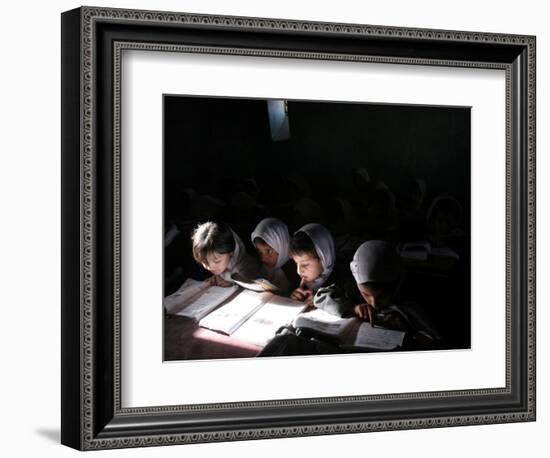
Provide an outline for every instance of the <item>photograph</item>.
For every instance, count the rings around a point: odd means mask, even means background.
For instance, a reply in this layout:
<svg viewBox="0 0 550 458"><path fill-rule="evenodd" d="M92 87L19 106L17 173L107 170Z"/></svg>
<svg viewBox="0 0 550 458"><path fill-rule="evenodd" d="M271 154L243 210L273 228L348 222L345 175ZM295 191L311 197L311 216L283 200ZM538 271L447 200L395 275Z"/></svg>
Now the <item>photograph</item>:
<svg viewBox="0 0 550 458"><path fill-rule="evenodd" d="M499 30L426 24L417 28L396 18L391 26L352 17L299 20L267 15L252 16L77 6L61 16L61 442L78 451L423 429L536 421L535 260L536 36L508 26Z"/></svg>
<svg viewBox="0 0 550 458"><path fill-rule="evenodd" d="M360 352L417 351L469 349L471 329L470 268L470 201L471 107L388 104L309 100L288 100L163 94L164 300L164 361L277 356L329 355Z"/></svg>

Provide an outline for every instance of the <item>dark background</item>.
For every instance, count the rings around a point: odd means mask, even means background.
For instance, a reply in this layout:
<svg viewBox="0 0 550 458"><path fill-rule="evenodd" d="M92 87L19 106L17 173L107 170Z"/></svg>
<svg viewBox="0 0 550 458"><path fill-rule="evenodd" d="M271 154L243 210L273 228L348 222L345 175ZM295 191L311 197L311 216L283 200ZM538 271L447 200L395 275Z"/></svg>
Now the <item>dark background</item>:
<svg viewBox="0 0 550 458"><path fill-rule="evenodd" d="M291 233L307 222L318 222L328 226L340 247L338 264L345 267L355 250L345 249L346 239L353 246L368 239L386 239L397 244L420 238L399 231L399 207L413 178L422 178L428 187L422 208L425 215L432 199L442 193L455 197L462 207L460 224L465 236L453 247L461 256L460 262L450 268L441 269L430 266L408 266L403 291L410 300L422 303L444 335L446 348L468 348L470 344L470 108L301 101L287 101L290 138L284 141L272 141L266 100L204 97L164 96L164 203L166 232L175 223L181 235L165 251L165 294L172 292L188 277L203 278L207 273L192 260L189 236L196 224L211 219L225 220L239 234L251 252L250 233L262 217L277 216L287 223ZM394 227L371 227L362 202L364 194L353 175L358 168L364 168L370 177L370 197L377 182L383 181L395 196L396 215ZM349 223L334 202L337 197L343 199L354 208ZM304 203L311 211L297 211Z"/></svg>

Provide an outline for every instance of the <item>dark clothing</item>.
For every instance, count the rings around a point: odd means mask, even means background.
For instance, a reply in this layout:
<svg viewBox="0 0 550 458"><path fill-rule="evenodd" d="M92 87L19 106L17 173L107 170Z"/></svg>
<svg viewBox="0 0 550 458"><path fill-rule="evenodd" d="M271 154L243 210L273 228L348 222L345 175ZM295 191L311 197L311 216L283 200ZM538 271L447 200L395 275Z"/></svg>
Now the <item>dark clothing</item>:
<svg viewBox="0 0 550 458"><path fill-rule="evenodd" d="M283 356L306 355L312 355L335 354L342 353L337 345L317 339L298 336L295 332L289 331L278 335L267 344L257 356L263 357L268 356Z"/></svg>
<svg viewBox="0 0 550 458"><path fill-rule="evenodd" d="M360 300L353 290L350 280L345 281L338 283L332 283L320 288L314 296L314 306L331 314L343 317L348 317L353 315L353 306L363 301Z"/></svg>
<svg viewBox="0 0 550 458"><path fill-rule="evenodd" d="M360 302L353 302L361 297L353 280L349 273L346 275L345 271L335 268L327 280L317 291L314 296L313 303L314 306L336 316L345 317L352 316L353 310L353 305ZM356 289L356 293L352 290Z"/></svg>
<svg viewBox="0 0 550 458"><path fill-rule="evenodd" d="M390 329L404 331L406 335L402 349L427 349L434 348L440 339L439 333L426 317L417 304L401 301L394 297L392 304L377 312L375 318L375 324ZM314 306L336 316L344 318L354 316L354 306L365 302L359 292L356 283L352 281L334 283L326 287L320 288L314 297Z"/></svg>

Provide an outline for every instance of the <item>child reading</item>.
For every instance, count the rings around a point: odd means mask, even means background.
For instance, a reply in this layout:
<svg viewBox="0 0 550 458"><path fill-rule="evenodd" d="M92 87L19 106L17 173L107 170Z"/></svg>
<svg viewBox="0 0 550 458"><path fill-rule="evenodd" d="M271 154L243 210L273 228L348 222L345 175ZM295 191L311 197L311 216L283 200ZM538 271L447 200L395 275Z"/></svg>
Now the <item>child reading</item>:
<svg viewBox="0 0 550 458"><path fill-rule="evenodd" d="M353 309L355 315L362 319L367 319L374 325L377 314L385 309L391 302L396 291L400 275L400 259L394 248L388 242L374 240L365 242L359 246L350 264L350 268L360 293L365 302L357 305Z"/></svg>
<svg viewBox="0 0 550 458"><path fill-rule="evenodd" d="M328 282L334 268L335 254L335 249L333 239L329 232L324 226L314 223L310 223L300 228L291 238L290 242L289 253L296 264L297 268L297 272L301 279L300 286L292 292L291 298L312 305L314 295L318 289Z"/></svg>
<svg viewBox="0 0 550 458"><path fill-rule="evenodd" d="M256 227L251 235L251 239L257 251L261 261L262 267L260 275L265 278L278 287L283 294L289 290L289 281L282 267L289 261L288 249L289 247L289 235L287 225L282 221L276 218L264 218Z"/></svg>
<svg viewBox="0 0 550 458"><path fill-rule="evenodd" d="M364 302L358 304L353 307L353 313L361 319L368 320L373 326L377 324L383 327L407 332L409 345L418 348L430 346L433 342L439 338L437 332L419 312L417 307L410 305L400 304L397 295L398 287L401 275L400 259L394 247L385 241L372 240L363 243L357 250L350 265L351 272L355 280L360 294Z"/></svg>
<svg viewBox="0 0 550 458"><path fill-rule="evenodd" d="M227 287L233 284L231 275L237 273L248 278L255 278L258 272L259 268L258 264L254 258L247 254L243 243L236 233L225 223L206 222L198 226L192 233L192 251L194 259L213 275L208 279L212 285L223 286Z"/></svg>

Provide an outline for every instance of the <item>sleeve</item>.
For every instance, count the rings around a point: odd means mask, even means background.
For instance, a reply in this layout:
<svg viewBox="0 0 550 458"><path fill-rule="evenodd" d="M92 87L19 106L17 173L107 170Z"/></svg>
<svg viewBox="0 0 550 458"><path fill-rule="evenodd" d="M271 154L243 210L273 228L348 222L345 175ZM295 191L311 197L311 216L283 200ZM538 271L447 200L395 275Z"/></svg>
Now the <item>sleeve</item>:
<svg viewBox="0 0 550 458"><path fill-rule="evenodd" d="M342 317L351 315L353 305L350 299L346 295L344 290L335 284L330 285L325 287L321 287L316 293L314 297L314 306L331 314Z"/></svg>
<svg viewBox="0 0 550 458"><path fill-rule="evenodd" d="M437 341L441 339L440 333L420 307L414 304L400 304L399 308L406 317L407 320L414 331L432 340Z"/></svg>

